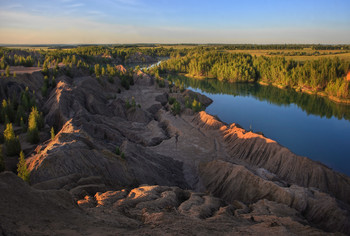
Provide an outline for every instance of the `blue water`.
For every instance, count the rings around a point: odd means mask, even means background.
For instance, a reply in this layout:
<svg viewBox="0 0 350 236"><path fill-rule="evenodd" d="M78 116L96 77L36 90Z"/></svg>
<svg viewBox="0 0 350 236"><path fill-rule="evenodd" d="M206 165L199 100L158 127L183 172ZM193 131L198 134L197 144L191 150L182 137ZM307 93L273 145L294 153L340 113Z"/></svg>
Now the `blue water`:
<svg viewBox="0 0 350 236"><path fill-rule="evenodd" d="M275 140L298 155L305 156L322 163L340 172L350 175L350 106L338 105L324 98L297 93L294 91L286 91L274 87L270 87L255 85L238 85L231 88L227 87L232 85L228 85L223 89L217 89L221 86L214 87L203 83L199 86L197 82L192 84L188 83L184 86L211 98L214 102L205 109L209 114L216 115L223 121L227 123L237 123L247 130L251 129L255 132L262 132L267 137Z"/></svg>

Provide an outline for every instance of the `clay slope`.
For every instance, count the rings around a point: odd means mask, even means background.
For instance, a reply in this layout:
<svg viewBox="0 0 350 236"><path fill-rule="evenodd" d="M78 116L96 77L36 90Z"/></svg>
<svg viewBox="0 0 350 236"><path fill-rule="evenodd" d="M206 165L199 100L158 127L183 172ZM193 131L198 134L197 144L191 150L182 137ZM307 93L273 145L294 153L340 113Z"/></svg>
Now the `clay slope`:
<svg viewBox="0 0 350 236"><path fill-rule="evenodd" d="M317 225L327 231L337 231L346 233L350 233L350 208L341 202L315 189L309 189L297 186L298 185L284 186L280 182L262 178L261 169L256 172L243 166L233 164L223 161L216 160L203 165L201 171L201 175L204 183L209 191L229 202L233 202L236 200L252 203L259 201L260 199L264 199L284 204L295 209L301 214L310 222Z"/></svg>
<svg viewBox="0 0 350 236"><path fill-rule="evenodd" d="M224 234L235 235L247 234L252 235L261 235L261 232L273 235L325 235L324 232L306 225L306 221L294 210L284 205L265 200L259 202L248 207L242 203L236 201L234 205L227 204L218 198L174 187L158 186L143 186L130 190L125 189L116 191L99 192L76 202L66 190L37 190L30 187L14 174L9 172L0 173L0 235L7 235L154 235L220 235Z"/></svg>
<svg viewBox="0 0 350 236"><path fill-rule="evenodd" d="M229 126L205 112L196 113L184 106L187 99L194 99L207 106L212 100L188 90L168 89L168 83L161 89L151 76L140 72L132 77L135 84L125 91L119 78L114 78L114 83L103 77L99 78L77 75L73 78L65 76L57 77L57 85L47 99L41 101L47 130L52 126L58 131L56 137L39 145L27 159L31 183L36 190L26 187L22 190L45 199L45 194L58 189L79 204L80 208L73 204L73 208L64 208L69 212L82 212L90 217L91 222L98 222L107 232L129 234L148 234L148 227L158 227L156 234L204 234L258 234L262 232L269 234L320 234L314 227L332 232L341 232L349 234L349 178L306 158L297 156L274 141L245 130L234 124ZM181 104L183 114L173 115L168 97L175 97ZM71 228L82 234L93 234L95 229L89 228L80 232L80 221L74 221ZM25 192L18 196L16 190L12 190L18 201L25 196ZM168 186L172 187L139 186L143 184ZM215 197L209 196L198 192L211 192ZM48 208L55 207L48 201L44 201ZM2 216L10 215L7 209ZM33 201L33 205L39 206L37 201ZM56 220L66 222L63 217ZM197 192L182 190L191 189Z"/></svg>
<svg viewBox="0 0 350 236"><path fill-rule="evenodd" d="M57 86L44 105L44 111L46 115L46 123L60 131L55 138L39 148L36 153L27 160L31 174L31 183L35 184L52 179L77 173L82 176L102 176L108 186L123 186L142 183L172 185L187 187L182 175L182 163L165 156L153 153L149 150L144 150L143 145L154 145L168 138L164 131L154 119L154 115L146 110L148 108L159 109L163 106L157 99L165 92L148 93L151 99L147 99L141 106L147 108L143 110L137 106L128 109L125 102L126 98L130 101L133 96L138 100L137 91L124 92L116 97L120 84L110 84L103 80L98 82L96 78L89 77L70 78L63 76L58 79ZM124 152L124 157L115 153L116 147L120 147L120 152Z"/></svg>
<svg viewBox="0 0 350 236"><path fill-rule="evenodd" d="M249 165L263 168L274 174L279 178L290 184L296 184L305 187L314 187L319 189L324 192L328 193L349 204L350 202L350 178L344 175L334 171L323 165L308 158L304 157L298 156L276 142L261 135L251 132L246 131L235 124L227 126L220 122L214 117L202 112L193 117L193 122L204 129L216 129L220 131L226 146L227 151L229 155L228 161L242 160Z"/></svg>

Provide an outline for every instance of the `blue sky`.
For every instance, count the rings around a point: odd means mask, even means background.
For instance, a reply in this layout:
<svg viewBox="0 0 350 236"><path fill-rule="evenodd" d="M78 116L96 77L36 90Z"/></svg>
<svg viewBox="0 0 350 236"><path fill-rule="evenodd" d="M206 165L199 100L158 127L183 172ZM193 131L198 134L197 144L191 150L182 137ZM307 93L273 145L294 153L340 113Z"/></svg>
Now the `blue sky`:
<svg viewBox="0 0 350 236"><path fill-rule="evenodd" d="M227 0L220 1L190 0L105 0L96 1L86 0L0 0L0 43L148 43L350 43L350 0L278 0L249 0L245 1Z"/></svg>

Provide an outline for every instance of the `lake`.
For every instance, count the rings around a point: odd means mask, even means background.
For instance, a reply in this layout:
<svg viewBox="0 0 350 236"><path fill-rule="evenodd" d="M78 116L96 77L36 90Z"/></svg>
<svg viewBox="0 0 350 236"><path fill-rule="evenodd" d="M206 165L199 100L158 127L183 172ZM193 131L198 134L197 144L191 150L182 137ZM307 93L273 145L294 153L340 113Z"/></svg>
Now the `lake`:
<svg viewBox="0 0 350 236"><path fill-rule="evenodd" d="M350 177L350 106L335 103L326 98L297 92L291 89L281 89L271 86L263 86L258 84L238 83L227 83L212 79L198 80L182 76L168 76L169 80L179 85L180 84L194 91L199 92L209 97L213 100L212 104L206 108L206 112L213 115L217 115L221 120L229 124L234 122L240 125L247 130L251 130L254 132L262 132L267 137L275 140L295 153L299 155L308 157L316 161L319 161L335 170L346 174Z"/></svg>

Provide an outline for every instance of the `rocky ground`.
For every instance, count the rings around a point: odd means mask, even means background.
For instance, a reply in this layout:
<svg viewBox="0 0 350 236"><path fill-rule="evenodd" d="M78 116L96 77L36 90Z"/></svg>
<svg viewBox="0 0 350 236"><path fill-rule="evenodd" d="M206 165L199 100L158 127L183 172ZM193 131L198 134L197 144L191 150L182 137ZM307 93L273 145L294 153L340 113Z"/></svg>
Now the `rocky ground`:
<svg viewBox="0 0 350 236"><path fill-rule="evenodd" d="M4 235L111 235L119 234L162 235L224 235L246 234L255 235L320 235L329 233L350 234L350 178L305 157L297 156L274 141L261 135L246 131L235 124L228 125L205 112L195 113L190 109L184 107L186 97L195 98L206 106L212 102L206 97L188 90L182 91L173 87L170 91L167 83L161 89L150 76L142 73L134 74L135 85L126 90L120 85L120 80L116 78L115 83L109 83L107 78L97 79L78 72L71 77L63 75L56 79L58 83L47 99L37 97L45 114L45 123L59 131L53 140L44 141L31 153L27 150L27 162L31 173L30 186L10 172L0 174L0 231ZM2 95L20 91L26 86L37 90L42 84L42 77L36 73L13 79L9 78L1 82ZM183 105L182 115L173 115L168 97L174 97ZM129 107L126 103L135 99L135 106ZM116 147L120 148L120 153L116 154Z"/></svg>

